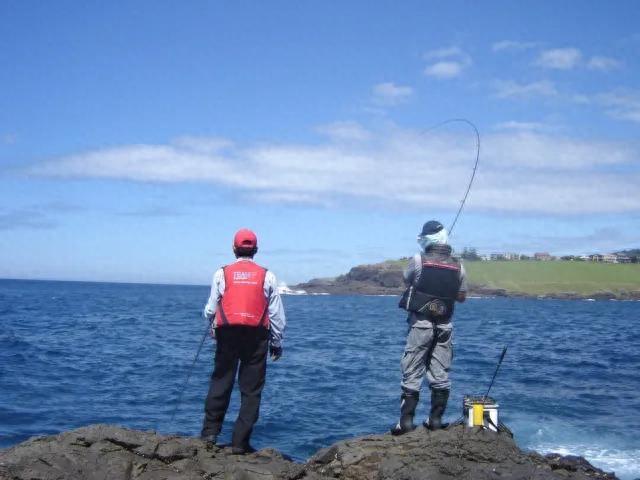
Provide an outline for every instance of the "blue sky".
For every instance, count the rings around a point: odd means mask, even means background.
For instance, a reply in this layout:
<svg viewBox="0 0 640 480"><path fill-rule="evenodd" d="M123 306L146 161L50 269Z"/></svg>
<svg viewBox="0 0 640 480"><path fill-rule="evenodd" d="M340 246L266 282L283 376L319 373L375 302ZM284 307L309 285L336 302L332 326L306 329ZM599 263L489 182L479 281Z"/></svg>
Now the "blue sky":
<svg viewBox="0 0 640 480"><path fill-rule="evenodd" d="M415 238L423 222L436 217L448 225L464 192L475 156L473 130L459 123L423 133L427 127L452 117L470 118L482 133L479 174L452 240L455 247L474 246L483 251L585 253L640 246L640 7L637 2L323 2L70 2L3 1L0 10L0 277L183 283L206 283L217 266L230 260L232 234L241 226L256 230L261 246L259 259L287 283L341 273L356 264L409 255L417 249Z"/></svg>

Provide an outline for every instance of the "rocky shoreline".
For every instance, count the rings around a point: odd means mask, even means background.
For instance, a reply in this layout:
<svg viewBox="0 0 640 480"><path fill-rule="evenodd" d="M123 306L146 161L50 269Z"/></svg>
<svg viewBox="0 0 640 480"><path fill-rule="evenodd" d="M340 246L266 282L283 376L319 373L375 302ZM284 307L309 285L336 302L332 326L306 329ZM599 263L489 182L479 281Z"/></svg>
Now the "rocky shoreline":
<svg viewBox="0 0 640 480"><path fill-rule="evenodd" d="M581 457L539 454L520 450L510 436L476 428L472 429L459 425L431 433L421 427L409 434L399 437L383 434L346 440L319 451L304 464L295 462L276 450L266 449L244 456L232 455L228 447L209 445L196 438L160 435L152 431L137 431L109 425L94 425L52 436L35 438L0 452L0 480L58 479L63 480L158 480L162 479L183 480L207 479L270 480L388 480L467 479L471 480L500 479L524 480L569 479L617 479L615 475L596 468Z"/></svg>
<svg viewBox="0 0 640 480"><path fill-rule="evenodd" d="M296 290L303 290L308 294L316 295L320 294L341 295L401 295L404 290L404 286L401 269L392 263L385 262L377 264L355 266L346 274L333 278L325 278L315 279L290 287ZM475 284L470 281L468 295L482 297L498 297L575 300L640 300L640 290L616 292L604 290L594 292L586 295L573 292L556 292L543 295L533 295Z"/></svg>

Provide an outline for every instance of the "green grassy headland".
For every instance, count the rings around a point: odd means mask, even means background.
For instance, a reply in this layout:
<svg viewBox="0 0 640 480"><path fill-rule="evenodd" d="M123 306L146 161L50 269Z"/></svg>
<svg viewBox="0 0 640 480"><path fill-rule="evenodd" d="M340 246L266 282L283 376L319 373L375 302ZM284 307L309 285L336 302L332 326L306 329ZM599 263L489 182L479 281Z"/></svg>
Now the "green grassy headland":
<svg viewBox="0 0 640 480"><path fill-rule="evenodd" d="M564 292L573 292L583 295L606 291L615 293L640 291L640 264L615 264L569 261L464 261L469 282L489 288L503 289L509 292L530 295L549 295ZM388 262L398 266L405 262Z"/></svg>

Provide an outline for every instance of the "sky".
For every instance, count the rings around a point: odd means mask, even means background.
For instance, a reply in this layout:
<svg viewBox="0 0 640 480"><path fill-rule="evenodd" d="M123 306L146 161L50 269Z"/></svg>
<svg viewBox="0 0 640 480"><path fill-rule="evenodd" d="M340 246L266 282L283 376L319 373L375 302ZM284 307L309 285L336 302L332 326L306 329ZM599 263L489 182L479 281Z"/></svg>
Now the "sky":
<svg viewBox="0 0 640 480"><path fill-rule="evenodd" d="M234 231L245 226L257 232L260 250L256 259L289 284L344 273L354 265L411 255L417 250L416 237L425 221L437 219L450 226L470 178L476 154L474 130L465 122L440 123L453 118L469 119L480 131L480 163L468 200L450 239L454 248L475 247L482 253L503 252L581 254L640 247L640 10L638 1L442 2L414 1L287 2L203 1L57 1L3 0L0 4L0 278L13 278L207 284L216 268L233 260L231 244Z"/></svg>

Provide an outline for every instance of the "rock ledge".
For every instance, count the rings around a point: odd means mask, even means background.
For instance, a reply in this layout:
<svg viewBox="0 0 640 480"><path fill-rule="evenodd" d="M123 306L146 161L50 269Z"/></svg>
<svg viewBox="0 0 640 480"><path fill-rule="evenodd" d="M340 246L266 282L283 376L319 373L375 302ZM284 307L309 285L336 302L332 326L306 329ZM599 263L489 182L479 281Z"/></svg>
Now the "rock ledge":
<svg viewBox="0 0 640 480"><path fill-rule="evenodd" d="M25 480L45 479L76 480L149 480L170 479L305 480L337 479L350 480L505 479L616 479L615 475L606 473L594 467L582 458L553 454L545 456L521 451L509 436L460 426L437 432L429 432L422 428L404 436L376 435L342 441L317 453L305 464L297 463L273 449L264 449L253 454L242 456L233 456L228 448L208 445L196 438L160 435L150 431L144 432L108 425L94 425L53 436L35 438L0 452L0 480Z"/></svg>

